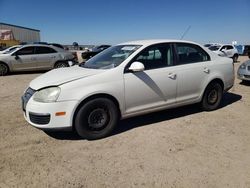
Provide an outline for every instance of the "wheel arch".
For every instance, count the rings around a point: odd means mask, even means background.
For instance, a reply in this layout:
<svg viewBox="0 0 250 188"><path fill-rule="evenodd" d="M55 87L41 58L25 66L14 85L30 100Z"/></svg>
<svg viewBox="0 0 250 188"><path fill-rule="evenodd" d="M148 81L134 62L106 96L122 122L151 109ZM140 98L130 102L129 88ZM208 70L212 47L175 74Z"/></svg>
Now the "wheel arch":
<svg viewBox="0 0 250 188"><path fill-rule="evenodd" d="M53 67L54 69L56 65L56 64L61 63L66 63L67 65L67 61L65 60L58 60L54 62Z"/></svg>
<svg viewBox="0 0 250 188"><path fill-rule="evenodd" d="M75 121L76 115L80 108L89 101L90 101L97 98L106 98L111 100L116 105L119 112L118 111L119 117L120 119L121 115L121 112L120 105L117 99L113 96L109 94L105 93L97 93L99 94L94 94L85 98L78 104L77 103L77 107L74 109L73 114L72 120L71 125L72 123L72 128L74 131L75 127Z"/></svg>
<svg viewBox="0 0 250 188"><path fill-rule="evenodd" d="M216 77L212 79L208 81L208 82L204 88L202 92L200 97L200 101L201 101L204 95L205 91L210 84L214 82L215 82L219 83L222 87L223 92L225 88L223 87L225 86L222 78Z"/></svg>

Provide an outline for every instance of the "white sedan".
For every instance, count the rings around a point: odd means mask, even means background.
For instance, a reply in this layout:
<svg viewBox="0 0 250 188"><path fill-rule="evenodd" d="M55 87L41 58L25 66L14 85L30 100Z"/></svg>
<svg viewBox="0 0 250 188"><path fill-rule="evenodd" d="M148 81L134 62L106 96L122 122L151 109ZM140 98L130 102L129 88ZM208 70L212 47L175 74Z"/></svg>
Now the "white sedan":
<svg viewBox="0 0 250 188"><path fill-rule="evenodd" d="M84 64L67 68L56 69L42 75L32 81L22 97L23 110L25 119L32 125L41 129L63 129L70 128L75 130L81 137L89 139L97 139L105 137L110 134L117 124L118 120L169 108L196 103L200 103L203 109L208 111L218 109L222 98L223 92L228 90L233 86L234 80L234 73L232 59L220 57L209 50L204 48L200 45L192 42L175 40L145 40L123 43L109 48L92 58Z"/></svg>

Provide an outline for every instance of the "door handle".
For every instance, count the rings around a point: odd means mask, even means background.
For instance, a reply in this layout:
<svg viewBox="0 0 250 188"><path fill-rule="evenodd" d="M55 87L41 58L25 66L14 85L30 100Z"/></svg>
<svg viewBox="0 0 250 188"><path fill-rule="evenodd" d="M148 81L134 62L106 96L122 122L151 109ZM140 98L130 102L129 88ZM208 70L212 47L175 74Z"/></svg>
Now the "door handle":
<svg viewBox="0 0 250 188"><path fill-rule="evenodd" d="M177 78L176 77L176 74L172 73L169 73L168 76L168 78L173 79Z"/></svg>
<svg viewBox="0 0 250 188"><path fill-rule="evenodd" d="M202 70L206 73L209 73L211 71L206 67Z"/></svg>

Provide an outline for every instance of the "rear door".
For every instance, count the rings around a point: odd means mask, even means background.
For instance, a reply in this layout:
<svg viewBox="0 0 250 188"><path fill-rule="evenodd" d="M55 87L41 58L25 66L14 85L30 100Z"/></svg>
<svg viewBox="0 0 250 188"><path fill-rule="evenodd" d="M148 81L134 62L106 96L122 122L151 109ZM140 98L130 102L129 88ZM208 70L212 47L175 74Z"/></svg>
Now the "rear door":
<svg viewBox="0 0 250 188"><path fill-rule="evenodd" d="M41 69L40 70L44 69L48 69L53 68L55 60L56 60L58 53L52 48L44 46L37 46L35 49L36 58L37 64L37 69Z"/></svg>
<svg viewBox="0 0 250 188"><path fill-rule="evenodd" d="M12 66L15 71L22 70L36 70L36 55L34 54L35 48L32 46L27 46L29 47L24 47L20 49L11 55L11 62Z"/></svg>
<svg viewBox="0 0 250 188"><path fill-rule="evenodd" d="M178 82L177 85L177 95L176 102L179 103L191 102L197 100L200 96L204 88L204 86L207 82L208 76L210 72L209 63L210 65L210 57L202 48L197 45L188 43L176 43L175 47L177 56L177 64L175 67Z"/></svg>

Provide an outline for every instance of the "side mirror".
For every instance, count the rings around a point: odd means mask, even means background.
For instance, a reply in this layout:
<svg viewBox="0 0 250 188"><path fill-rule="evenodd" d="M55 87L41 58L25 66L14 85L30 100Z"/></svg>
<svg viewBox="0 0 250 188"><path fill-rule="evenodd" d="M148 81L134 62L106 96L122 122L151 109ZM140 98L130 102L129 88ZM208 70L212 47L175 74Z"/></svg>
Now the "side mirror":
<svg viewBox="0 0 250 188"><path fill-rule="evenodd" d="M134 62L130 65L129 69L130 71L135 72L139 72L144 71L145 67L144 66L141 62Z"/></svg>
<svg viewBox="0 0 250 188"><path fill-rule="evenodd" d="M16 53L15 55L15 59L18 60L19 58L19 57Z"/></svg>

